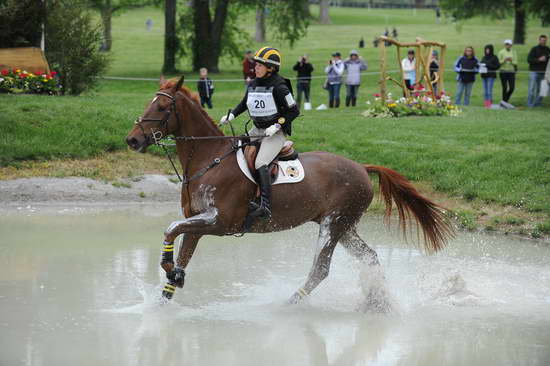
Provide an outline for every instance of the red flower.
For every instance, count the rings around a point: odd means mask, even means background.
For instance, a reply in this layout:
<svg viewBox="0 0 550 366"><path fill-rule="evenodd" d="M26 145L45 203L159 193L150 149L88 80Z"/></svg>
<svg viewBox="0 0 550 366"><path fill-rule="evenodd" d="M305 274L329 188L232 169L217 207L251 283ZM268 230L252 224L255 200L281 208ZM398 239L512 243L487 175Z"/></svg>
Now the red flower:
<svg viewBox="0 0 550 366"><path fill-rule="evenodd" d="M29 74L23 72L19 74L19 77L22 78L26 78L28 75Z"/></svg>
<svg viewBox="0 0 550 366"><path fill-rule="evenodd" d="M375 97L379 97L382 96L378 93L375 93L374 95Z"/></svg>
<svg viewBox="0 0 550 366"><path fill-rule="evenodd" d="M10 72L6 69L3 69L1 72L1 73L3 76L7 76L9 73Z"/></svg>
<svg viewBox="0 0 550 366"><path fill-rule="evenodd" d="M53 76L57 75L57 72L55 71L51 71L50 75L53 77Z"/></svg>

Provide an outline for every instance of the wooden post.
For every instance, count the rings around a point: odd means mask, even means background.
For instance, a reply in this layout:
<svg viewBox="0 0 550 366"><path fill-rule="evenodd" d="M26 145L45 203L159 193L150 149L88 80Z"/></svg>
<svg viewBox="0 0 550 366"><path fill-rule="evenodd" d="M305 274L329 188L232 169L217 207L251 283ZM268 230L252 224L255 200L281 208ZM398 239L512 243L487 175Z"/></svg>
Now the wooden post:
<svg viewBox="0 0 550 366"><path fill-rule="evenodd" d="M428 50L427 59L426 63L425 64L425 71L426 79L429 85L429 89L433 98L435 98L435 95L432 83L431 76L430 63L431 65L431 57L433 50L433 46L430 46Z"/></svg>
<svg viewBox="0 0 550 366"><path fill-rule="evenodd" d="M397 54L398 62L400 73L400 77L402 88L404 94L406 98L410 97L410 92L407 87L405 81L403 71L401 55L400 49L401 51L401 47L400 45L396 45L397 49Z"/></svg>
<svg viewBox="0 0 550 366"><path fill-rule="evenodd" d="M387 94L386 85L386 49L384 40L380 40L379 44L381 55L380 70L381 74L380 85L380 93L381 97L384 102L386 101L386 92Z"/></svg>

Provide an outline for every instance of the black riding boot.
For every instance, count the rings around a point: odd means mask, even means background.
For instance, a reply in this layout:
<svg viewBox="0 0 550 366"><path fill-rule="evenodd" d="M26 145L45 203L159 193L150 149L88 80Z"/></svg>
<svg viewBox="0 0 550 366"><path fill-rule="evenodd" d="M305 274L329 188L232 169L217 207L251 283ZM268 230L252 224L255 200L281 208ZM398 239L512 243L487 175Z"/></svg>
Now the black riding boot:
<svg viewBox="0 0 550 366"><path fill-rule="evenodd" d="M351 97L350 96L346 96L346 102L345 100L346 106L347 107L349 107L351 101Z"/></svg>
<svg viewBox="0 0 550 366"><path fill-rule="evenodd" d="M258 169L260 192L260 205L253 202L251 202L252 210L249 215L252 217L271 218L271 194L272 190L270 173L266 164Z"/></svg>
<svg viewBox="0 0 550 366"><path fill-rule="evenodd" d="M335 106L333 107L338 108L339 108L340 104L340 99L335 99Z"/></svg>
<svg viewBox="0 0 550 366"><path fill-rule="evenodd" d="M329 108L333 108L334 106L334 100L329 100Z"/></svg>
<svg viewBox="0 0 550 366"><path fill-rule="evenodd" d="M356 101L357 99L356 98L352 98L351 102L352 104L352 106L356 106Z"/></svg>

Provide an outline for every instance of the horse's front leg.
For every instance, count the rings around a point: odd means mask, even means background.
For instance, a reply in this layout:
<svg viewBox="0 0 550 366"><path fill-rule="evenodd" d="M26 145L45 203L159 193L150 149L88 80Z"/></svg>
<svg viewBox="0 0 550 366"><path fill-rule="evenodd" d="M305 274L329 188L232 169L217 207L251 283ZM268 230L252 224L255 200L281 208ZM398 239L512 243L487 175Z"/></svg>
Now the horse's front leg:
<svg viewBox="0 0 550 366"><path fill-rule="evenodd" d="M169 225L165 233L162 256L161 266L166 272L167 277L169 281L165 286L162 293L163 297L167 299L171 299L175 291L176 287L182 288L184 284L185 270L194 252L198 242L202 235L216 232L217 212L216 208L195 216L181 220L176 221ZM174 265L173 255L174 249L174 241L180 234L185 234L178 254L177 265Z"/></svg>

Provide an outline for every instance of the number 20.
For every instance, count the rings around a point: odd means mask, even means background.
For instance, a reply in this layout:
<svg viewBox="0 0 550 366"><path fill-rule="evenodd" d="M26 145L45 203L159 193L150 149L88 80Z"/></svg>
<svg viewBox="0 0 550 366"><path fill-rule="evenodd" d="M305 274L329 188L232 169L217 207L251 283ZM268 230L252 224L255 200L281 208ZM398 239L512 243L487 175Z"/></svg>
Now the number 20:
<svg viewBox="0 0 550 366"><path fill-rule="evenodd" d="M262 100L255 100L255 107L256 109L261 108L265 108L265 102Z"/></svg>

